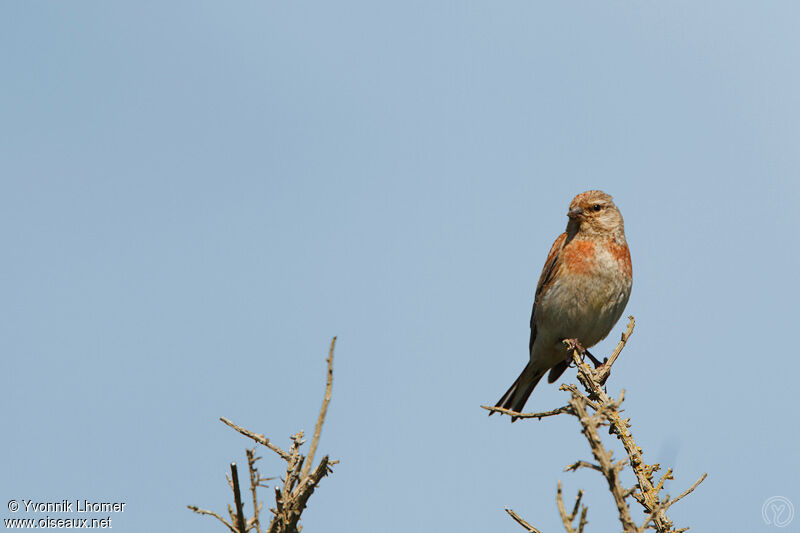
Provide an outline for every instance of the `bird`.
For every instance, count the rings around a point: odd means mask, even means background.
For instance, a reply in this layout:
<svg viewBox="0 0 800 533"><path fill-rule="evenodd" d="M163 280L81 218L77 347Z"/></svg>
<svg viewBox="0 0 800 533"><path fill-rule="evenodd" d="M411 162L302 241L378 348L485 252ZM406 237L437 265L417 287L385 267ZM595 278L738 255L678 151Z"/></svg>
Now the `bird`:
<svg viewBox="0 0 800 533"><path fill-rule="evenodd" d="M625 235L623 217L610 195L600 190L589 190L574 197L569 207L566 231L555 240L547 257L536 288L530 322L529 361L520 375L495 406L516 412L521 412L535 387L549 370L548 382L553 384L569 366L571 352L563 341L576 338L583 348L590 348L606 337L620 318L628 302L632 286L632 263Z"/></svg>

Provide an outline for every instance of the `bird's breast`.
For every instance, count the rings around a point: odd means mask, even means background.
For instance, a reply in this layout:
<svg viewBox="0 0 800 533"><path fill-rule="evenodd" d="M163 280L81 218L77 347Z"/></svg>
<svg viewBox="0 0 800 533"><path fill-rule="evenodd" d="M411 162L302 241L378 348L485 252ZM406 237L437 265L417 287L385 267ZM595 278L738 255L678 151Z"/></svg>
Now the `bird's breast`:
<svg viewBox="0 0 800 533"><path fill-rule="evenodd" d="M558 342L565 338L578 338L585 347L590 347L606 337L623 312L630 294L632 277L630 258L627 246L608 241L575 241L565 246L560 267L547 291L540 295L536 316L537 330L550 332L552 338L546 342Z"/></svg>

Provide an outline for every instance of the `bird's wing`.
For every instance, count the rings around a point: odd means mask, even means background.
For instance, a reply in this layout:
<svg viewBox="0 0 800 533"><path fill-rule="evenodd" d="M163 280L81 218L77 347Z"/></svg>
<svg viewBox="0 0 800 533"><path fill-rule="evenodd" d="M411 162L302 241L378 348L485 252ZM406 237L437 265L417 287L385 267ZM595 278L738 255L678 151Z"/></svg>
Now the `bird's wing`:
<svg viewBox="0 0 800 533"><path fill-rule="evenodd" d="M531 334L529 344L529 352L532 351L533 346L536 336L536 327L535 322L536 310L540 295L545 287L549 284L556 270L559 259L560 253L564 246L567 238L567 232L560 234L551 247L546 260L537 285L530 321Z"/></svg>

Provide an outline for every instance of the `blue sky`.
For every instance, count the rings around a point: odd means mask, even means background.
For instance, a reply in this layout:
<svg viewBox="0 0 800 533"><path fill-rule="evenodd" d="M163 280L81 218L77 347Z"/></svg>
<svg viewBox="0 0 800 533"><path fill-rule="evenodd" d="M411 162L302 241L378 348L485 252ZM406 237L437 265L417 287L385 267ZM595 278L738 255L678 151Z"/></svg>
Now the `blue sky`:
<svg viewBox="0 0 800 533"><path fill-rule="evenodd" d="M647 460L676 468L667 491L676 495L706 471L710 478L670 512L677 525L705 531L769 531L760 514L764 500L779 494L800 507L795 347L800 256L795 226L800 198L800 39L795 28L800 10L795 2L315 2L43 2L5 2L0 11L0 233L6 258L0 265L0 342L6 433L0 444L2 499L126 501L113 526L121 531L222 531L219 524L186 511L187 503L223 511L230 498L223 477L231 460L243 463L246 440L217 421L223 415L284 445L299 428L312 432L324 381L324 360L331 337L338 334L333 398L319 451L342 461L314 495L303 521L306 531L522 531L502 510L510 505L545 533L562 530L554 501L558 478L569 496L586 489L590 532L616 529L613 501L596 472L562 473L563 467L590 454L573 418L511 424L478 408L498 399L525 364L533 290L549 246L566 225L565 211L573 195L595 187L612 194L623 213L634 266L634 288L627 310L638 326L611 378L609 392L626 389L626 411ZM567 397L554 386L539 386L527 407L541 411L563 405ZM607 356L625 325L621 323L593 352ZM263 473L278 476L281 462L264 451Z"/></svg>

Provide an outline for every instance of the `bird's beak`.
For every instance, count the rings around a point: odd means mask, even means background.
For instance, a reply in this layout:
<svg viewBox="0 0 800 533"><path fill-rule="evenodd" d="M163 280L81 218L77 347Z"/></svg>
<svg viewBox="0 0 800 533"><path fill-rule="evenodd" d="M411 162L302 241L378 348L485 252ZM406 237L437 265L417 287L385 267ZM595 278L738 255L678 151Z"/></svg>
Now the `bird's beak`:
<svg viewBox="0 0 800 533"><path fill-rule="evenodd" d="M571 219L576 219L581 215L584 213L583 209L579 207L576 207L572 208L568 211L567 216Z"/></svg>

